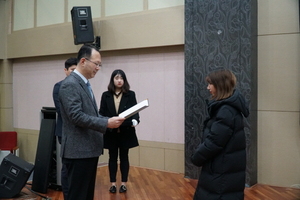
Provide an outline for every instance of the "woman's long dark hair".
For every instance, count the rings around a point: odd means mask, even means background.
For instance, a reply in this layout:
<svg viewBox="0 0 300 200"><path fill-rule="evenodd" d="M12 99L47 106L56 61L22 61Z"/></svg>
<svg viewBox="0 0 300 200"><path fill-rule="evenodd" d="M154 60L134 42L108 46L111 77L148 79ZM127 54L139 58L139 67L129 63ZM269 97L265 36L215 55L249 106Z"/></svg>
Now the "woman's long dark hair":
<svg viewBox="0 0 300 200"><path fill-rule="evenodd" d="M123 87L122 85L121 91L122 93L126 93L130 90L130 86L127 80L126 75L124 71L120 69L117 69L113 71L111 75L110 81L108 85L108 91L112 92L114 95L115 91L116 87L115 88L114 82L114 78L116 75L120 75L123 78L124 82Z"/></svg>

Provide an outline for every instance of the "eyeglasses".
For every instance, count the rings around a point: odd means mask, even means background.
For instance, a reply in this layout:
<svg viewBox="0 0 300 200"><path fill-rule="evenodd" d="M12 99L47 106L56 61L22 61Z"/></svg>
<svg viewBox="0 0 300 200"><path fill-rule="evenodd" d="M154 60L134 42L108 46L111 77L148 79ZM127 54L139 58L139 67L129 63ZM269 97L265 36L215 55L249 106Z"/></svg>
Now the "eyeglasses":
<svg viewBox="0 0 300 200"><path fill-rule="evenodd" d="M84 58L87 60L91 62L96 65L96 66L100 68L101 66L102 68L102 64L99 64L92 61L87 58Z"/></svg>

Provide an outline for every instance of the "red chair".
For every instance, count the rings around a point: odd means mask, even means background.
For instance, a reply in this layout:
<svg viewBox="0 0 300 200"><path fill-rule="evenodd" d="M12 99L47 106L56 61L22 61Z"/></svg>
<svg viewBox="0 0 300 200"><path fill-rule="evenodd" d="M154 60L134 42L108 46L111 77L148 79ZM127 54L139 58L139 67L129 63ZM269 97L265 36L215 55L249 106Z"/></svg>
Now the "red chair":
<svg viewBox="0 0 300 200"><path fill-rule="evenodd" d="M9 151L14 154L16 155L16 151L18 150L17 141L17 132L13 131L0 131L0 150L3 151Z"/></svg>

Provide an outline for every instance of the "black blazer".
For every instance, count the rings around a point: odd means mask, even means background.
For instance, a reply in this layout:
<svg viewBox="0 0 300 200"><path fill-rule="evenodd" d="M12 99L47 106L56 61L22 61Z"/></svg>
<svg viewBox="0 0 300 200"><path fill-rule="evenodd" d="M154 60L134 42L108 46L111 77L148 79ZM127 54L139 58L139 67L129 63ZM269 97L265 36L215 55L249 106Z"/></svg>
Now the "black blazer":
<svg viewBox="0 0 300 200"><path fill-rule="evenodd" d="M60 82L58 82L54 85L53 92L53 99L55 106L57 114L56 126L55 130L55 134L56 136L61 138L62 136L62 121L60 109L60 105L59 96L58 97L59 93L59 89L62 82L61 80ZM59 140L61 140L60 138Z"/></svg>
<svg viewBox="0 0 300 200"><path fill-rule="evenodd" d="M108 149L113 148L119 147L124 148L130 148L135 147L139 145L136 133L135 127L132 127L132 119L136 119L139 124L139 115L138 113L125 120L119 128L119 133L117 129L107 129L106 133L104 136L104 148ZM122 95L118 111L118 113L116 111L114 102L114 98L112 92L107 91L102 94L99 111L100 115L108 117L118 116L119 112L120 113L137 104L135 93L136 92L130 91Z"/></svg>

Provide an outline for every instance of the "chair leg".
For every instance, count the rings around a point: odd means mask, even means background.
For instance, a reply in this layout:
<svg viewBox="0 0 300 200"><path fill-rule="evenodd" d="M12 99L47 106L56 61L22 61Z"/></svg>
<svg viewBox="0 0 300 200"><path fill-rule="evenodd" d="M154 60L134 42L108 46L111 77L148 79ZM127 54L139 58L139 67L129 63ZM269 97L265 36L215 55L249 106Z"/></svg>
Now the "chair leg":
<svg viewBox="0 0 300 200"><path fill-rule="evenodd" d="M13 150L12 154L16 155L15 156L19 157L19 149L14 149L16 150Z"/></svg>

